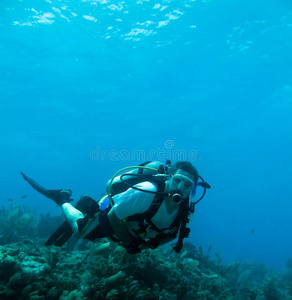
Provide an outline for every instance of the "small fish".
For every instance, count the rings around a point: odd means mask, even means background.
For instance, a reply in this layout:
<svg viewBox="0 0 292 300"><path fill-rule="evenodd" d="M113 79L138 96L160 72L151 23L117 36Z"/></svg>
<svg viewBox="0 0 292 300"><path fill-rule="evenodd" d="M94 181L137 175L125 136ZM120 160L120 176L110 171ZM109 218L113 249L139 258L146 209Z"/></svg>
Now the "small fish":
<svg viewBox="0 0 292 300"><path fill-rule="evenodd" d="M21 199L23 199L27 198L27 195L23 195L22 194Z"/></svg>
<svg viewBox="0 0 292 300"><path fill-rule="evenodd" d="M13 202L13 199L11 198L6 199L10 202Z"/></svg>
<svg viewBox="0 0 292 300"><path fill-rule="evenodd" d="M254 234L255 230L253 228L251 231L251 234Z"/></svg>

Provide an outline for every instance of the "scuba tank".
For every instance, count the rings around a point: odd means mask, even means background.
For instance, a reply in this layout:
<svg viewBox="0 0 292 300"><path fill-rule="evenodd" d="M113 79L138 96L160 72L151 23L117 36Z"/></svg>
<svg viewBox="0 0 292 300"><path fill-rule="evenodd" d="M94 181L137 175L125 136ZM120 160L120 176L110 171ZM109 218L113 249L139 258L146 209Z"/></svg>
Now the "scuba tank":
<svg viewBox="0 0 292 300"><path fill-rule="evenodd" d="M121 193L125 191L129 188L133 188L139 190L139 188L135 188L134 185L144 181L149 181L157 184L157 181L166 180L172 177L168 173L168 166L170 165L170 161L166 161L166 166L162 164L158 161L148 161L137 166L132 166L124 168L115 173L113 177L107 182L106 189L109 199L110 203L113 205L112 197L117 194ZM127 170L131 170L131 171L118 175L118 174ZM142 190L141 191L148 192L150 191Z"/></svg>

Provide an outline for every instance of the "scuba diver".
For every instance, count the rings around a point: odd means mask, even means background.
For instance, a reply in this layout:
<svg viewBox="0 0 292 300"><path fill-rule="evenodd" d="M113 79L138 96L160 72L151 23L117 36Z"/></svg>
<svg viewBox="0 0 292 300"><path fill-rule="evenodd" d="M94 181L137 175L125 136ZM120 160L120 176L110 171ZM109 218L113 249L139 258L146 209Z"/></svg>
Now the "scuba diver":
<svg viewBox="0 0 292 300"><path fill-rule="evenodd" d="M62 246L73 234L77 237L93 241L97 239L107 237L118 243L126 249L129 254L139 253L144 249L154 249L161 245L169 242L179 237L174 249L178 254L183 246L183 239L189 235L190 230L187 226L190 217L194 212L194 206L204 197L206 190L211 187L198 173L197 169L188 161L180 161L172 165L168 160L165 165L157 161L153 162L146 162L138 166L125 168L116 173L107 185L107 195L97 202L85 193L74 207L70 202L72 193L70 189L48 190L21 172L22 176L32 187L45 196L53 200L62 210L66 220L48 240L45 245ZM198 186L203 187L203 195L195 202L195 193ZM116 176L128 169L133 170Z"/></svg>

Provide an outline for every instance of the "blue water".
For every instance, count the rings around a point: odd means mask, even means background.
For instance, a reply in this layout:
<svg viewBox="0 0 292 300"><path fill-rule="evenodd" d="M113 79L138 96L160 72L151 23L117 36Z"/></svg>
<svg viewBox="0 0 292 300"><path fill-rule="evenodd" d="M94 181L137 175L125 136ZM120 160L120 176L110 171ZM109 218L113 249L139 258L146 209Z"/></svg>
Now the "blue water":
<svg viewBox="0 0 292 300"><path fill-rule="evenodd" d="M88 1L26 0L1 4L0 21L0 81L1 97L0 126L1 204L8 206L7 198L13 198L16 202L36 208L38 213L50 212L54 215L60 213L55 205L31 189L18 173L22 171L49 188L72 188L75 199L85 192L98 199L105 190L105 182L120 168L150 159L165 161L168 157L174 161L183 157L193 162L201 174L213 187L198 205L192 225L191 240L196 246L202 245L205 251L212 245L212 255L219 252L224 262L247 261L266 264L280 270L285 269L285 263L292 255L291 181L292 177L291 146L292 80L292 2L287 0L233 0L137 1L121 2L105 0Z"/></svg>

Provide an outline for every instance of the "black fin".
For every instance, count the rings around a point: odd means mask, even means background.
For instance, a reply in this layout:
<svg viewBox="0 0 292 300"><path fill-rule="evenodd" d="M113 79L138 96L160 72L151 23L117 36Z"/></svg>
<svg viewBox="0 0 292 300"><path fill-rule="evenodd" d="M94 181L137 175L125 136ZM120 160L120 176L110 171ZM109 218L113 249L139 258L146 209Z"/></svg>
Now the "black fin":
<svg viewBox="0 0 292 300"><path fill-rule="evenodd" d="M72 191L68 189L50 190L48 190L42 186L32 179L27 176L22 172L20 172L24 179L37 191L46 197L53 200L53 201L61 206L61 203L73 201L70 197L72 193ZM66 191L66 193L62 193L62 191ZM61 201L64 200L63 202Z"/></svg>
<svg viewBox="0 0 292 300"><path fill-rule="evenodd" d="M32 179L26 176L24 173L20 172L24 179L36 190L40 193L49 198L52 198L49 196L51 196L49 191L39 184Z"/></svg>
<svg viewBox="0 0 292 300"><path fill-rule="evenodd" d="M65 221L59 227L51 236L47 241L45 244L45 246L49 246L54 245L59 247L63 245L73 234L73 232L69 224Z"/></svg>

